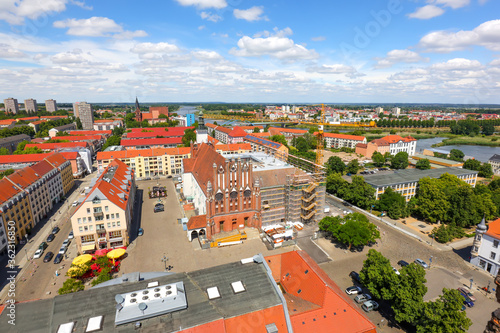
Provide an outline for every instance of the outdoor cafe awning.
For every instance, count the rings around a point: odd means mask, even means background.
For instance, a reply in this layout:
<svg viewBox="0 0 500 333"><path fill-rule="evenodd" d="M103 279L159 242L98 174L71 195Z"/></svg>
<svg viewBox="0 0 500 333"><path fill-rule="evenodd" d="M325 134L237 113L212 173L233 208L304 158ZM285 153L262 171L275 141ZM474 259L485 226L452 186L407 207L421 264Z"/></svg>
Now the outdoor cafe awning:
<svg viewBox="0 0 500 333"><path fill-rule="evenodd" d="M91 245L86 245L82 246L82 252L93 250L95 249L95 244L89 244Z"/></svg>

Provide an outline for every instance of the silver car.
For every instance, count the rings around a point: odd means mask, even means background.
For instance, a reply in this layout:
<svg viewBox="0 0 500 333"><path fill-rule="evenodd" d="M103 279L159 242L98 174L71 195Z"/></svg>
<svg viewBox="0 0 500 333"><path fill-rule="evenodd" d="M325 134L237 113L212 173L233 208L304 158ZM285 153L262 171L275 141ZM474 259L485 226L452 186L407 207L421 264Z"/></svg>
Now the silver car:
<svg viewBox="0 0 500 333"><path fill-rule="evenodd" d="M365 312L369 312L373 310L377 310L379 306L378 303L372 300L370 300L366 302L361 306L362 308Z"/></svg>
<svg viewBox="0 0 500 333"><path fill-rule="evenodd" d="M359 294L361 295L357 295L354 299L356 302L357 303L363 303L367 301L371 300L371 296L368 294Z"/></svg>
<svg viewBox="0 0 500 333"><path fill-rule="evenodd" d="M422 259L418 259L418 258L414 260L414 264L415 263L421 266L425 269L428 269L429 267Z"/></svg>

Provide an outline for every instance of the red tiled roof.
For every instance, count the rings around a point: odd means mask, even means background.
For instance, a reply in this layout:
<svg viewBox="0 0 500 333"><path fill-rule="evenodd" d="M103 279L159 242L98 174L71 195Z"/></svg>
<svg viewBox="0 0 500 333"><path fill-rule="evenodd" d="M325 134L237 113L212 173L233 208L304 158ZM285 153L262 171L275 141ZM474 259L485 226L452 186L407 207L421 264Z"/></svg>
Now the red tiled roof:
<svg viewBox="0 0 500 333"><path fill-rule="evenodd" d="M214 145L220 144L219 143L220 141L214 138L209 135L207 136L207 141L213 144Z"/></svg>
<svg viewBox="0 0 500 333"><path fill-rule="evenodd" d="M110 135L112 134L112 130L72 130L67 133L73 136L86 135L88 135L109 134Z"/></svg>
<svg viewBox="0 0 500 333"><path fill-rule="evenodd" d="M244 150L251 151L251 145L248 143L236 143L234 144L220 144L215 146L216 151L217 150L226 151L233 151Z"/></svg>
<svg viewBox="0 0 500 333"><path fill-rule="evenodd" d="M48 173L53 170L54 170L54 167L45 160L43 160L29 167L30 168L36 172L39 176L42 176Z"/></svg>
<svg viewBox="0 0 500 333"><path fill-rule="evenodd" d="M76 142L80 141L93 140L100 140L103 138L102 135L79 135L77 136L58 136L51 138L54 140L66 140Z"/></svg>
<svg viewBox="0 0 500 333"><path fill-rule="evenodd" d="M177 137L181 136L181 137L185 134L185 130L190 128L194 129L194 127L171 127L173 128L164 128L163 127L161 131L145 132L131 132L126 134L126 138L128 139L135 138L153 138L157 136L170 137ZM168 129L168 131L164 130Z"/></svg>
<svg viewBox="0 0 500 333"><path fill-rule="evenodd" d="M79 155L78 152L58 152L67 160L76 160Z"/></svg>
<svg viewBox="0 0 500 333"><path fill-rule="evenodd" d="M277 255L266 257L267 262L273 272L273 276L285 291L284 295L287 302L288 311L291 319L294 332L302 333L317 332L328 332L334 327L336 332L355 332L376 333L375 326L326 274L305 251L292 251Z"/></svg>
<svg viewBox="0 0 500 333"><path fill-rule="evenodd" d="M62 154L57 152L46 157L45 160L55 167L59 167L68 161L63 157L63 155Z"/></svg>
<svg viewBox="0 0 500 333"><path fill-rule="evenodd" d="M16 120L14 119L6 119L4 120L0 120L0 125L9 125L16 122Z"/></svg>
<svg viewBox="0 0 500 333"><path fill-rule="evenodd" d="M264 127L259 125L257 126L238 126L244 130L252 130L256 127L260 129L261 130L263 130Z"/></svg>
<svg viewBox="0 0 500 333"><path fill-rule="evenodd" d="M22 118L17 118L17 121L36 121L40 119L39 117L26 117Z"/></svg>
<svg viewBox="0 0 500 333"><path fill-rule="evenodd" d="M404 138L398 135L390 135L388 136L382 138L382 139L390 143L396 143L400 141L407 142L415 141L417 140L410 136L408 136Z"/></svg>
<svg viewBox="0 0 500 333"><path fill-rule="evenodd" d="M329 133L324 133L324 137L329 137L334 138L351 140L360 141L364 141L366 138L363 136L349 135L345 134ZM316 136L318 132L314 132L315 137Z"/></svg>
<svg viewBox="0 0 500 333"><path fill-rule="evenodd" d="M238 126L236 126L227 134L231 137L244 137L249 134L243 130L243 129Z"/></svg>
<svg viewBox="0 0 500 333"><path fill-rule="evenodd" d="M0 205L6 202L19 193L22 191L15 187L6 177L0 180Z"/></svg>
<svg viewBox="0 0 500 333"><path fill-rule="evenodd" d="M180 147L176 148L163 148L141 149L134 149L118 151L106 151L97 153L97 160L105 160L117 158L119 159L132 158L139 156L149 157L153 156L172 155L186 155L190 154L191 148L189 147Z"/></svg>
<svg viewBox="0 0 500 333"><path fill-rule="evenodd" d="M46 120L39 120L31 122L31 124L36 125L46 122L48 121Z"/></svg>
<svg viewBox="0 0 500 333"><path fill-rule="evenodd" d="M379 146L389 146L390 144L386 140L382 139L375 139L370 142L370 143L374 143L378 145Z"/></svg>
<svg viewBox="0 0 500 333"><path fill-rule="evenodd" d="M220 131L229 135L229 134L232 130L233 129L221 126L217 126L216 129L218 131Z"/></svg>
<svg viewBox="0 0 500 333"><path fill-rule="evenodd" d="M206 215L198 215L196 216L192 216L189 220L187 224L187 229L190 230L197 229L201 228L206 227L207 222Z"/></svg>
<svg viewBox="0 0 500 333"><path fill-rule="evenodd" d="M496 220L489 223L488 228L488 232L487 230L486 234L497 239L500 239L500 218Z"/></svg>
<svg viewBox="0 0 500 333"><path fill-rule="evenodd" d="M42 143L34 144L32 143L26 144L25 149L33 147L37 147L41 149L42 150L54 150L62 148L68 148L81 147L86 148L89 146L87 142L61 142L59 143Z"/></svg>
<svg viewBox="0 0 500 333"><path fill-rule="evenodd" d="M225 161L225 158L216 152L215 148L211 145L205 144L200 144L197 149L196 155L188 159L183 159L184 173L192 173L196 179L199 185L206 194L207 184L209 180L213 182L213 169L212 167L214 163L218 166L224 165ZM193 151L192 154L196 154Z"/></svg>
<svg viewBox="0 0 500 333"><path fill-rule="evenodd" d="M41 177L36 175L36 173L33 169L29 168L24 168L19 170L18 170L12 174L7 177L10 181L22 188L24 189L29 187L32 184L39 180Z"/></svg>
<svg viewBox="0 0 500 333"><path fill-rule="evenodd" d="M9 155L0 155L0 164L19 163L32 163L37 162L42 160L46 157L49 156L49 153L44 153L40 154L31 154Z"/></svg>
<svg viewBox="0 0 500 333"><path fill-rule="evenodd" d="M161 145L182 144L182 137L172 137L168 138L157 138L135 139L122 139L120 145L123 146L127 147L136 146L148 146Z"/></svg>
<svg viewBox="0 0 500 333"><path fill-rule="evenodd" d="M272 134L272 131L276 131L280 133L285 133L300 134L304 134L308 132L308 130L304 130L287 128L280 128L270 127L269 130Z"/></svg>
<svg viewBox="0 0 500 333"><path fill-rule="evenodd" d="M212 123L206 123L206 125L205 123L206 127L214 129L218 126L216 125L215 125Z"/></svg>
<svg viewBox="0 0 500 333"><path fill-rule="evenodd" d="M266 138L271 136L271 133L269 132L262 132L260 133L252 133L253 136L257 137L261 137Z"/></svg>

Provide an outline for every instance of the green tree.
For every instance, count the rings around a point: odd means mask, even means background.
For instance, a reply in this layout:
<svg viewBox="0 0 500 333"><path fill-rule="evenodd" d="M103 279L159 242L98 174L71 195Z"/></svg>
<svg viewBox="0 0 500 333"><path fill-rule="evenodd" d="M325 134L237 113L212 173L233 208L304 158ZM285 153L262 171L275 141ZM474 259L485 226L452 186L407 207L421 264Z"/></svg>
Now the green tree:
<svg viewBox="0 0 500 333"><path fill-rule="evenodd" d="M399 270L400 274L398 277L398 284L394 286L394 292L392 302L392 308L395 314L395 319L399 322L407 322L414 326L417 324L421 317L424 305L423 298L427 291L425 275L425 271L421 266L411 263L410 265L403 267Z"/></svg>
<svg viewBox="0 0 500 333"><path fill-rule="evenodd" d="M382 167L385 163L386 159L385 158L380 152L377 151L372 154L372 159L376 167Z"/></svg>
<svg viewBox="0 0 500 333"><path fill-rule="evenodd" d="M494 125L491 123L485 123L482 127L482 134L483 134L487 136L493 135L495 131Z"/></svg>
<svg viewBox="0 0 500 333"><path fill-rule="evenodd" d="M462 162L465 155L463 152L457 149L452 149L449 154L449 159L456 161Z"/></svg>
<svg viewBox="0 0 500 333"><path fill-rule="evenodd" d="M478 171L479 171L478 175L479 177L490 178L493 176L493 173L491 164L487 163L483 163L479 169Z"/></svg>
<svg viewBox="0 0 500 333"><path fill-rule="evenodd" d="M269 137L269 141L270 139L271 141L283 144L283 145L288 147L288 144L284 135L271 135L273 136Z"/></svg>
<svg viewBox="0 0 500 333"><path fill-rule="evenodd" d="M109 137L105 143L102 148L102 152L103 151L110 146L119 146L121 142L121 136L113 135Z"/></svg>
<svg viewBox="0 0 500 333"><path fill-rule="evenodd" d="M254 127L253 129L253 133L260 133L260 129L258 127Z"/></svg>
<svg viewBox="0 0 500 333"><path fill-rule="evenodd" d="M0 171L0 179L1 179L14 173L15 172L14 169L5 169L7 170Z"/></svg>
<svg viewBox="0 0 500 333"><path fill-rule="evenodd" d="M295 146L299 152L307 152L310 148L310 147L306 139L302 137L298 137L295 141Z"/></svg>
<svg viewBox="0 0 500 333"><path fill-rule="evenodd" d="M0 150L0 155L9 155L11 154L9 150L7 148L1 147Z"/></svg>
<svg viewBox="0 0 500 333"><path fill-rule="evenodd" d="M346 168L346 166L340 157L336 156L331 156L328 160L326 164L327 172L327 174L334 173L336 173L343 174Z"/></svg>
<svg viewBox="0 0 500 333"><path fill-rule="evenodd" d="M182 142L185 147L189 147L191 143L192 142L196 142L196 134L194 130L195 129L187 129L184 131L184 135L182 138Z"/></svg>
<svg viewBox="0 0 500 333"><path fill-rule="evenodd" d="M453 333L467 332L472 323L472 322L467 316L465 311L461 311L463 303L463 297L457 289L449 289L443 288L443 294L439 296L438 300L424 303L421 316L416 326L417 330L417 333L442 333L455 332Z"/></svg>
<svg viewBox="0 0 500 333"><path fill-rule="evenodd" d="M349 187L349 183L341 177L341 175L342 174L333 172L328 175L326 181L326 188L327 192L336 196L341 197L345 194Z"/></svg>
<svg viewBox="0 0 500 333"><path fill-rule="evenodd" d="M366 209L370 208L373 203L375 199L375 189L364 181L364 178L361 176L353 176L352 181L343 192L344 193L339 193L343 199L361 208Z"/></svg>
<svg viewBox="0 0 500 333"><path fill-rule="evenodd" d="M359 164L358 159L352 159L347 165L346 170L347 172L353 174L351 175L356 175L357 173L361 168Z"/></svg>
<svg viewBox="0 0 500 333"><path fill-rule="evenodd" d="M21 142L17 145L16 151L15 149L14 154L19 154L23 151L24 151L26 145L30 143L30 142L25 140Z"/></svg>
<svg viewBox="0 0 500 333"><path fill-rule="evenodd" d="M369 222L367 217L364 215L359 213L347 214L344 218L338 217L334 218L330 217L322 223L319 224L320 230L331 232L333 237L334 237L340 242L348 246L349 251L352 246L356 247L368 245L370 243L375 242L376 239L380 238L380 234L375 225Z"/></svg>
<svg viewBox="0 0 500 333"><path fill-rule="evenodd" d="M391 300L394 296L394 286L398 284L398 279L397 275L393 270L389 260L386 258L379 252L373 249L370 249L367 255L367 259L363 262L363 267L360 272L360 278L361 282L376 299Z"/></svg>
<svg viewBox="0 0 500 333"><path fill-rule="evenodd" d="M60 295L67 294L84 290L84 285L82 281L80 280L69 278L64 282L62 287L58 290L58 294Z"/></svg>
<svg viewBox="0 0 500 333"><path fill-rule="evenodd" d="M81 118L76 118L76 123L77 129L83 129L82 123L80 119Z"/></svg>
<svg viewBox="0 0 500 333"><path fill-rule="evenodd" d="M400 194L396 192L390 187L388 187L383 194L379 195L379 200L376 202L377 210L381 211L385 211L389 217L393 219L397 219L407 216L406 209L406 199Z"/></svg>
<svg viewBox="0 0 500 333"><path fill-rule="evenodd" d="M391 168L396 169L405 169L407 168L409 164L408 159L408 153L404 152L398 152L391 161Z"/></svg>
<svg viewBox="0 0 500 333"><path fill-rule="evenodd" d="M425 158L417 161L416 166L417 169L424 170L431 169L431 167L429 159L425 159Z"/></svg>
<svg viewBox="0 0 500 333"><path fill-rule="evenodd" d="M438 179L432 179L428 177L425 177L419 180L416 193L417 203L416 213L429 222L435 223L439 220L444 222L446 220L447 214L450 208L450 204L444 192Z"/></svg>
<svg viewBox="0 0 500 333"><path fill-rule="evenodd" d="M463 167L465 169L476 171L478 171L481 166L481 162L475 159L469 159L464 162Z"/></svg>
<svg viewBox="0 0 500 333"><path fill-rule="evenodd" d="M125 130L125 128L121 127L115 127L112 131L112 135L116 136L120 136L120 137L124 134Z"/></svg>

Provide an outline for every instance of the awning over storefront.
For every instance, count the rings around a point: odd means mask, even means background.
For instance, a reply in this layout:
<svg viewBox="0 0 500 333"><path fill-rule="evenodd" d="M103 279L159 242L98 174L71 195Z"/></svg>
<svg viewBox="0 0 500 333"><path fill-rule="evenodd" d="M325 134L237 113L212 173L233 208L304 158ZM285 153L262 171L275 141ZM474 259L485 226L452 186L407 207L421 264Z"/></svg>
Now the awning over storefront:
<svg viewBox="0 0 500 333"><path fill-rule="evenodd" d="M82 252L93 250L95 249L95 244L91 244L89 245L83 245L82 248Z"/></svg>

